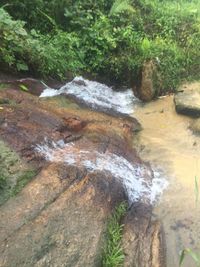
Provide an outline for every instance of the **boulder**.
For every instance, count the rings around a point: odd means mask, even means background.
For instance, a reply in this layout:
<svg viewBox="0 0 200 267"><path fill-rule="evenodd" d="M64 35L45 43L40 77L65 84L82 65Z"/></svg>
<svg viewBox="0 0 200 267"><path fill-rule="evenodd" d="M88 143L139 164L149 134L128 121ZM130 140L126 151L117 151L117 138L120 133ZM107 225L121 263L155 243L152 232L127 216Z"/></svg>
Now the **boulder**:
<svg viewBox="0 0 200 267"><path fill-rule="evenodd" d="M198 88L194 90L189 90L181 91L176 94L174 98L175 106L176 110L178 113L194 117L199 117L200 115L200 86L198 90Z"/></svg>
<svg viewBox="0 0 200 267"><path fill-rule="evenodd" d="M166 262L164 256L165 255L164 250L165 246L165 242L162 230L162 226L158 220L154 219L150 215L152 211L150 207L141 203L135 203L131 208L127 214L124 220L124 225L123 246L126 257L125 256L124 267L132 267L136 266L145 267L160 267L158 266L166 267ZM151 244L151 246L148 245Z"/></svg>
<svg viewBox="0 0 200 267"><path fill-rule="evenodd" d="M143 178L143 183L139 184L143 192L141 205L143 204L148 208L149 212L144 208L139 214L133 205L125 219L123 243L126 255L125 260L125 266L133 266L133 258L139 250L140 257L136 257L136 265L141 266L163 267L162 263L158 261L162 245L158 241L161 229L159 225L151 220L151 205L143 186L151 186L153 175L151 168L141 160L132 146L134 137L138 129L138 124L136 120L124 117L119 118L82 108L72 101L61 96L47 99L41 99L24 91L12 88L5 90L0 90L0 99L8 99L0 113L0 137L27 165L35 168L37 175L16 195L0 206L0 267L22 266L27 267L83 267L97 267L102 266L102 255L108 218L117 205L123 201L131 200L137 190L137 186L129 179L131 175L137 184L137 179ZM141 259L145 248L145 260ZM134 246L136 239L138 246ZM127 184L123 183L127 178ZM141 243L144 239L146 244Z"/></svg>
<svg viewBox="0 0 200 267"><path fill-rule="evenodd" d="M156 67L155 63L151 60L152 61L146 61L143 65L142 69L140 86L137 87L134 91L135 95L141 100L145 102L149 102L150 101L155 97L156 93L155 83L155 79L157 79L156 68Z"/></svg>

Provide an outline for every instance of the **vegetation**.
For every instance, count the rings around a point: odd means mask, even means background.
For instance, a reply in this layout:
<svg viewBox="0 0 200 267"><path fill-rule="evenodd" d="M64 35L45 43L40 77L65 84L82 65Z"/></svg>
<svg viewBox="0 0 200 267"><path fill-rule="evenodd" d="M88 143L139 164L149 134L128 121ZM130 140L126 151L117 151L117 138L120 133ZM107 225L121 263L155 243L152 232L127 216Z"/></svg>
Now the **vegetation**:
<svg viewBox="0 0 200 267"><path fill-rule="evenodd" d="M194 261L196 265L196 266L200 266L200 255L199 255L191 250L192 249L187 248L187 249L182 250L180 257L179 264L179 266L183 266L182 265L184 261L185 256L187 255L191 256L191 257Z"/></svg>
<svg viewBox="0 0 200 267"><path fill-rule="evenodd" d="M108 223L107 232L107 237L106 244L104 250L102 264L103 267L121 267L124 259L124 255L121 242L122 236L123 226L121 223L121 221L125 214L127 210L127 204L123 202L116 208L110 219Z"/></svg>
<svg viewBox="0 0 200 267"><path fill-rule="evenodd" d="M26 164L21 161L18 155L7 146L4 142L0 140L0 205L4 203L8 198L17 194L36 174L36 170L30 169L29 168Z"/></svg>
<svg viewBox="0 0 200 267"><path fill-rule="evenodd" d="M37 0L33 1L21 0L2 0L2 8L0 8L0 68L15 71L31 72L37 75L48 76L63 79L69 73L75 74L90 73L123 83L132 83L138 79L144 61L152 60L156 63L161 82L157 85L161 92L174 90L179 82L184 79L199 78L200 72L200 4L199 0L113 0L62 0L58 1L52 0Z"/></svg>

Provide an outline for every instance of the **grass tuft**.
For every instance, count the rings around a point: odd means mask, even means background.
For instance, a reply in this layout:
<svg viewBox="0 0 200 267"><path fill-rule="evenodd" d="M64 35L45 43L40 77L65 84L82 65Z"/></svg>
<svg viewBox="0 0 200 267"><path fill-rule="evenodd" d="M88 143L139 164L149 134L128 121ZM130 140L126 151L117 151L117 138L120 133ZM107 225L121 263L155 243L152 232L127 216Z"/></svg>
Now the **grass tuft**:
<svg viewBox="0 0 200 267"><path fill-rule="evenodd" d="M121 224L121 221L125 214L127 210L127 204L123 201L115 210L109 220L107 230L107 237L106 244L104 248L102 264L103 267L118 267L122 266L124 258L124 254L121 241L122 240L123 224Z"/></svg>

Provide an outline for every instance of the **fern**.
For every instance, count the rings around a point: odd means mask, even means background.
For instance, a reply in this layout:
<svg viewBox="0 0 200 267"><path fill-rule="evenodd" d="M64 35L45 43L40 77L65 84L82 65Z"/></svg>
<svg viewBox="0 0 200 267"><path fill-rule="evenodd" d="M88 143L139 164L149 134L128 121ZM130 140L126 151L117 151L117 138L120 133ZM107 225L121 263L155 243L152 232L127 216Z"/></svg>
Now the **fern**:
<svg viewBox="0 0 200 267"><path fill-rule="evenodd" d="M112 16L116 14L120 13L124 11L126 11L130 13L134 13L135 11L135 9L130 5L129 0L115 0L115 1L112 6L109 13L109 16Z"/></svg>

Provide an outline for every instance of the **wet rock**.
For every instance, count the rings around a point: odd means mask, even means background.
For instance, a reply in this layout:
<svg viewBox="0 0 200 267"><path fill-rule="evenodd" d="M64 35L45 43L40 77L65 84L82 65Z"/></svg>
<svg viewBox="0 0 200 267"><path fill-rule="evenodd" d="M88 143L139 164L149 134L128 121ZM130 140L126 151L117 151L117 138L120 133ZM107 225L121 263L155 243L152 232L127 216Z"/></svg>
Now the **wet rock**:
<svg viewBox="0 0 200 267"><path fill-rule="evenodd" d="M200 119L195 119L195 120L191 122L189 127L192 131L194 134L200 135Z"/></svg>
<svg viewBox="0 0 200 267"><path fill-rule="evenodd" d="M9 103L9 99L4 98L0 98L0 105L10 104Z"/></svg>
<svg viewBox="0 0 200 267"><path fill-rule="evenodd" d="M86 125L87 123L86 121L82 121L80 118L76 117L71 117L69 118L63 118L66 124L66 129L74 131L79 131L83 129Z"/></svg>
<svg viewBox="0 0 200 267"><path fill-rule="evenodd" d="M166 267L165 261L164 254L164 247L165 247L162 229L160 222L152 219L151 212L151 207L145 205L140 203L135 203L132 207L128 213L124 221L124 228L123 243L124 251L126 256L125 258L124 267L132 267L136 266L145 267Z"/></svg>
<svg viewBox="0 0 200 267"><path fill-rule="evenodd" d="M89 266L101 266L101 259L102 247L105 229L105 222L109 214L115 205L121 201L124 200L125 196L121 186L111 177L106 176L101 173L96 173L87 175L83 170L82 174L79 170L72 170L70 175L68 167L62 167L68 176L60 182L60 174L58 171L60 166L52 165L47 168L26 188L16 197L15 201L11 200L0 211L2 215L1 224L1 229L6 230L1 233L1 240L0 251L1 253L0 266L12 267L14 262L18 266ZM49 180L49 172L53 174ZM11 215L13 219L9 220Z"/></svg>
<svg viewBox="0 0 200 267"><path fill-rule="evenodd" d="M21 90L8 89L0 91L0 98L6 98L10 101L15 101L15 105L6 105L0 114L4 121L0 126L0 137L24 159L37 169L38 175L26 185L20 193L0 207L0 266L5 267L22 266L26 267L41 266L97 267L101 265L101 257L103 245L105 241L105 232L107 219L114 208L123 200L131 202L136 198L149 207L151 206L148 191L151 187L154 176L149 165L143 163L132 146L132 141L138 126L137 120L126 118L118 118L81 108L73 102L68 101L66 105L61 105L57 98L45 99L40 99ZM145 210L137 215L135 207L125 221L125 231L133 236L146 229L148 221L148 229L155 229L151 224L151 212ZM135 251L140 250L140 255L145 247L140 244L137 248L129 241L129 234L125 235L124 242L128 258L126 262L132 261L130 251L136 256ZM157 235L146 235L145 231L143 236L147 246L152 246ZM147 250L147 259L150 252L153 260L152 254L157 255L160 249L159 245L153 246L154 252ZM141 257L137 257L137 264L143 263ZM128 241L130 250L126 245ZM160 267L163 265L151 265Z"/></svg>
<svg viewBox="0 0 200 267"><path fill-rule="evenodd" d="M73 80L73 83L78 85L81 86L87 86L86 82L82 79L80 77L79 79Z"/></svg>
<svg viewBox="0 0 200 267"><path fill-rule="evenodd" d="M152 60L150 61L145 62L142 69L141 80L140 86L134 89L134 92L137 97L143 101L147 102L152 100L155 96L156 91L155 86L155 80L157 75L156 72L156 66L155 64Z"/></svg>
<svg viewBox="0 0 200 267"><path fill-rule="evenodd" d="M181 114L188 115L194 117L199 117L200 115L200 86L199 89L193 90L186 90L182 92L177 93L174 98L175 106L177 112Z"/></svg>
<svg viewBox="0 0 200 267"><path fill-rule="evenodd" d="M44 89L48 88L49 87L42 82L38 80L31 78L22 78L22 79L11 81L6 82L13 88L24 91L28 92L34 95L38 96L42 93Z"/></svg>

